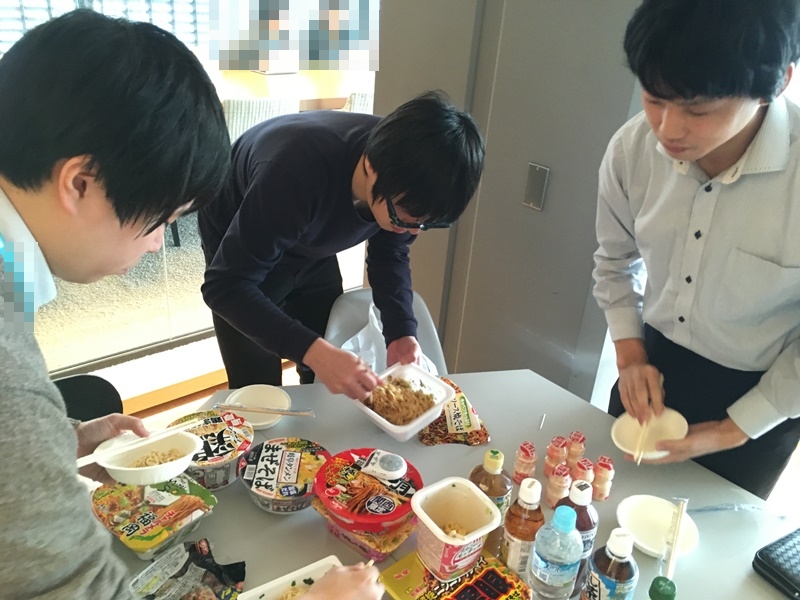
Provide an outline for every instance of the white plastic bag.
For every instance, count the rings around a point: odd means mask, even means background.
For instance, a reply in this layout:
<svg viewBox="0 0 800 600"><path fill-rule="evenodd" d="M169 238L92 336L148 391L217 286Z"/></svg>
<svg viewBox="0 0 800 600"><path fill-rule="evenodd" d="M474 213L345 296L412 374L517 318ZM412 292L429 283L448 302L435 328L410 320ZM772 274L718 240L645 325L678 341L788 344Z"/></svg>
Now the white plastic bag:
<svg viewBox="0 0 800 600"><path fill-rule="evenodd" d="M387 369L387 352L384 338L382 332L382 323L375 303L371 303L368 310L368 322L366 326L342 345L342 349L352 352L358 356L376 373L381 373ZM433 375L438 375L438 371L433 361L423 354L419 365Z"/></svg>

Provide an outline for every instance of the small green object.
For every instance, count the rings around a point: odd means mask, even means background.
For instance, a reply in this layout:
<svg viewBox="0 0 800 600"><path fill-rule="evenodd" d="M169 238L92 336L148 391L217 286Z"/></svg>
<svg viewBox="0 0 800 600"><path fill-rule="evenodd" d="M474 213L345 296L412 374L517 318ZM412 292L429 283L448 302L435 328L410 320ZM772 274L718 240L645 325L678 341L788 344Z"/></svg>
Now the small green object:
<svg viewBox="0 0 800 600"><path fill-rule="evenodd" d="M649 589L649 596L650 600L674 600L676 596L676 585L669 579L662 576L658 576L653 580Z"/></svg>

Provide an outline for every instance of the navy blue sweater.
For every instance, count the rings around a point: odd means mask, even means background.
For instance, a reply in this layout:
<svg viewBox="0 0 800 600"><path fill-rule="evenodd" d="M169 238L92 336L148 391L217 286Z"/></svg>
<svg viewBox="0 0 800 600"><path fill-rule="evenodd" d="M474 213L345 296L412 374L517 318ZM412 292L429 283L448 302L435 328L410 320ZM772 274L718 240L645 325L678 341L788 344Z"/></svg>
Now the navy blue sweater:
<svg viewBox="0 0 800 600"><path fill-rule="evenodd" d="M207 306L266 350L299 363L319 335L284 313L257 288L271 271L305 260L328 257L368 239L367 273L376 306L381 312L386 343L405 336L416 335L408 251L415 236L382 230L370 216L359 215L353 203L352 178L370 132L380 120L376 116L347 112L313 111L270 119L249 130L234 143L232 151L233 173L230 188L223 197L199 213L198 223L208 266L202 291Z"/></svg>

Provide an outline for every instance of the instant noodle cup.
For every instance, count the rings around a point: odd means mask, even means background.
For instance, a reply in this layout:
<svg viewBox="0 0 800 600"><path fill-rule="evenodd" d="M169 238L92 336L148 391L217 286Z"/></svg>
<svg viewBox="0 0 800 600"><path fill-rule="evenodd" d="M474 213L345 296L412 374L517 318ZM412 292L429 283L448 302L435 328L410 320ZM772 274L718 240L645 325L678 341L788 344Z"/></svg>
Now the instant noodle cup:
<svg viewBox="0 0 800 600"><path fill-rule="evenodd" d="M361 468L375 449L369 448L360 448L345 451L334 456L322 466L315 478L314 491L328 511L333 522L348 532L378 534L391 531L401 526L412 514L410 500L423 485L421 476L414 466L407 462L407 473L401 478L390 481L384 481L361 472Z"/></svg>
<svg viewBox="0 0 800 600"><path fill-rule="evenodd" d="M494 503L474 484L466 478L450 477L425 487L413 496L411 505L420 522L417 532L417 552L421 562L439 580L448 581L459 577L472 568L481 554L487 535L500 525L501 515Z"/></svg>
<svg viewBox="0 0 800 600"><path fill-rule="evenodd" d="M250 423L234 412L222 410L211 410L191 414L174 421L170 426L178 425L193 420L203 419L203 423L186 430L202 439L202 448L193 455L190 465L186 472L209 490L222 489L236 480L238 459L250 449L254 435L254 431Z"/></svg>
<svg viewBox="0 0 800 600"><path fill-rule="evenodd" d="M323 447L311 441L295 437L285 437L269 440L256 446L240 458L237 469L239 477L248 489L250 497L256 505L268 512L282 514L299 511L310 506L314 493L314 478L321 467L332 456Z"/></svg>
<svg viewBox="0 0 800 600"><path fill-rule="evenodd" d="M107 529L142 560L149 560L160 555L168 549L183 541L195 531L200 520L216 506L218 499L186 474L181 474L168 481L146 486L118 484L111 486L105 485L95 490L92 496L92 508L95 515Z"/></svg>

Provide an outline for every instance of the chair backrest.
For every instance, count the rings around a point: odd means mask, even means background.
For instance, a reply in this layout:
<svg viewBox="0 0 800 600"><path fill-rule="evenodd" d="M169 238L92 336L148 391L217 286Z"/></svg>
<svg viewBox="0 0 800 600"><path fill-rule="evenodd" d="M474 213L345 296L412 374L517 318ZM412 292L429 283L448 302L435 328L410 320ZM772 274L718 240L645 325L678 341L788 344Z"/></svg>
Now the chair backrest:
<svg viewBox="0 0 800 600"><path fill-rule="evenodd" d="M81 421L86 421L105 416L110 414L123 412L123 405L121 397L115 386L108 381L98 376L87 374L83 374L52 380L61 393L65 403L68 417Z"/></svg>
<svg viewBox="0 0 800 600"><path fill-rule="evenodd" d="M273 98L257 98L253 99L226 99L222 101L223 108L231 142L235 141L241 134L257 124L274 117L282 115L298 113L300 106L299 99Z"/></svg>
<svg viewBox="0 0 800 600"><path fill-rule="evenodd" d="M372 300L372 290L368 288L346 291L335 301L330 314L324 338L336 347L340 347L368 324L368 310ZM435 364L440 375L447 375L447 368L440 340L428 308L420 295L414 291L413 307L414 315L418 322L417 338L424 354Z"/></svg>

